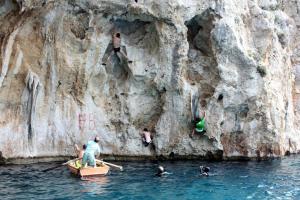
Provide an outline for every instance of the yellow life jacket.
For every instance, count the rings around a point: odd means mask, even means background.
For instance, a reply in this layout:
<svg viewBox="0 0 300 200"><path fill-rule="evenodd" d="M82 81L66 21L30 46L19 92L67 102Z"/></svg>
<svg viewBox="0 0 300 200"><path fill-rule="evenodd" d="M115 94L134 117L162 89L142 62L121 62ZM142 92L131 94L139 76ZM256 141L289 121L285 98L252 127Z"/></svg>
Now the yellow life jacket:
<svg viewBox="0 0 300 200"><path fill-rule="evenodd" d="M76 162L75 160L75 166L77 169L81 168L82 164L81 165L81 160L77 160Z"/></svg>

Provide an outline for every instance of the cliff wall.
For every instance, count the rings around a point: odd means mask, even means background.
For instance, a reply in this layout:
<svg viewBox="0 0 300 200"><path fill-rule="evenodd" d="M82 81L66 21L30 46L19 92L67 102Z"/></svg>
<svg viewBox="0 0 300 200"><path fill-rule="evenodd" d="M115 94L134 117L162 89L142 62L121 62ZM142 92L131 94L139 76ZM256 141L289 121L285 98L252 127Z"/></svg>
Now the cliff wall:
<svg viewBox="0 0 300 200"><path fill-rule="evenodd" d="M65 156L74 155L74 144L81 144L97 135L102 139L100 145L103 153L122 156L193 156L233 158L272 157L298 152L300 148L299 126L300 98L300 38L297 32L300 28L300 1L265 0L137 0L79 0L0 0L0 158ZM111 33L115 30L120 31L122 39L122 49L133 62L128 64L113 54L106 65L102 65L103 57L110 55ZM191 102L198 101L199 110L206 113L207 130L205 134L190 136L192 132L192 115ZM141 131L146 127L153 133L153 145L145 148L141 141Z"/></svg>

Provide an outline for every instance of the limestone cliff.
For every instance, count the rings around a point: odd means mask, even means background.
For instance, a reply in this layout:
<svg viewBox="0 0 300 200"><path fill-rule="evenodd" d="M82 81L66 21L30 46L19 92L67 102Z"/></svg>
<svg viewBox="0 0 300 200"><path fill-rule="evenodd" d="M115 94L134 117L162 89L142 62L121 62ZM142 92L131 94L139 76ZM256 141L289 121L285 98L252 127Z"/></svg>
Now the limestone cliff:
<svg viewBox="0 0 300 200"><path fill-rule="evenodd" d="M300 0L285 1L279 0L100 0L0 0L0 64L1 68L0 81L0 158L61 156L74 154L74 143L81 144L97 135L101 138L102 153L124 156L217 156L225 158L246 157L270 157L299 152L300 146L299 128L300 96L300 39L296 32L300 30ZM192 129L191 101L198 100L199 110L206 112L207 130L205 134L190 136ZM106 65L102 65L103 57L110 55L111 33L115 30L120 31L122 38L122 49L133 62L128 64L113 53ZM140 133L143 128L151 129L154 147L143 147Z"/></svg>

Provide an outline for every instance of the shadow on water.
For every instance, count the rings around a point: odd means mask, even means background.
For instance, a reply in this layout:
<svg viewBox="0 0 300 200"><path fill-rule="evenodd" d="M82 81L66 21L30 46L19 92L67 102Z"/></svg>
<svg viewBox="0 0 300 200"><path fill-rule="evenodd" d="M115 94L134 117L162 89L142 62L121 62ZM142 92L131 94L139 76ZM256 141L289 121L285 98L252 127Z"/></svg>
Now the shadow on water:
<svg viewBox="0 0 300 200"><path fill-rule="evenodd" d="M126 162L118 163L124 167L124 172L113 170L106 176L82 180L78 177L72 176L66 167L61 168L43 173L42 170L57 165L57 163L51 164L47 163L28 165L13 165L0 167L0 195L8 199L146 199L257 199L300 199L300 156L292 156L285 158L271 161L251 162L220 162L186 161L160 162L170 174L166 176L160 177L155 176L157 169L158 163L148 162ZM199 165L205 165L211 168L210 176L206 177L200 176L199 171Z"/></svg>

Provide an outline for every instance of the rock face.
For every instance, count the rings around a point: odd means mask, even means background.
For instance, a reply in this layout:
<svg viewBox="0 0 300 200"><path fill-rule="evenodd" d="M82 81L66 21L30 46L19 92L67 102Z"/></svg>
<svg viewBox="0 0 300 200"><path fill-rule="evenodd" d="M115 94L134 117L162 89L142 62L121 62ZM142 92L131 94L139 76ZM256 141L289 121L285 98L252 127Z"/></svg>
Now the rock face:
<svg viewBox="0 0 300 200"><path fill-rule="evenodd" d="M137 0L60 0L0 0L0 64L1 68L0 81L0 158L61 156L74 155L74 143L81 144L97 135L101 138L102 153L123 156L200 156L232 158L270 157L299 152L300 146L300 37L296 34L300 29L300 0L285 1L275 0ZM199 110L206 113L207 130L205 134L190 136L192 132L192 114L191 103L194 99L198 102ZM119 58L115 53L111 53L111 34L115 31L120 32L122 41L121 49L133 63L127 63L124 57ZM152 131L153 145L149 147L144 147L141 140L141 132L145 127ZM102 65L103 58L111 55L106 65Z"/></svg>

